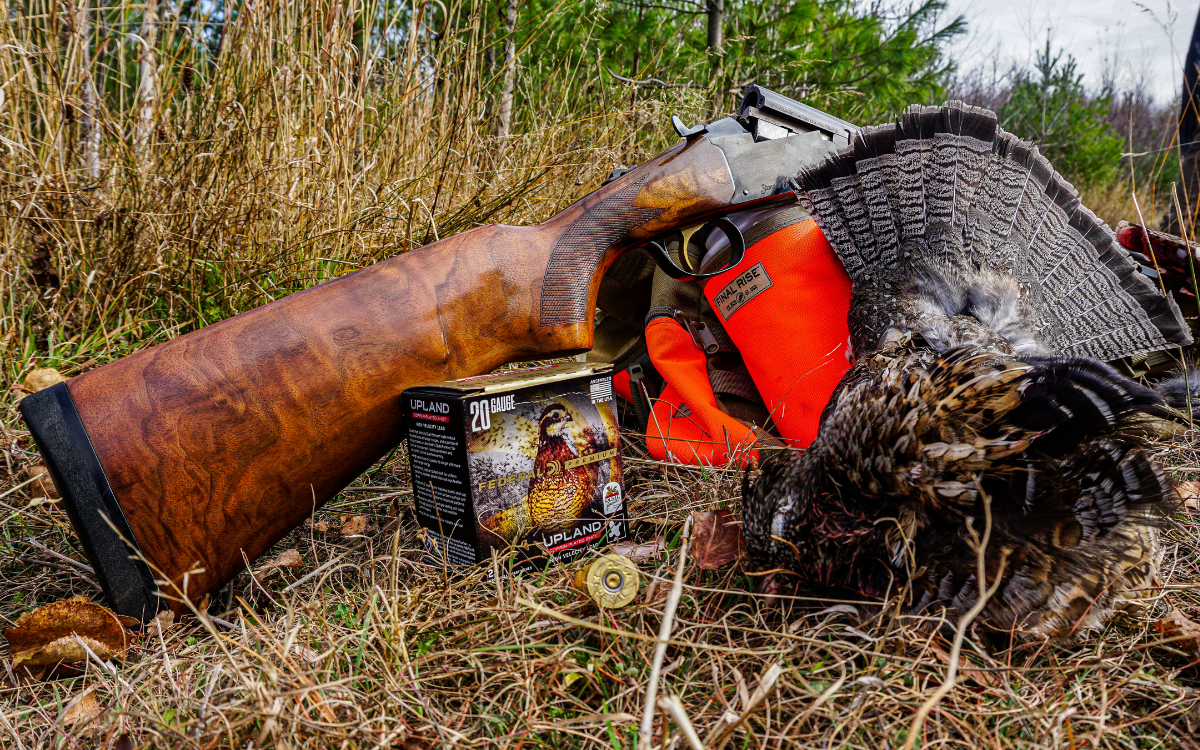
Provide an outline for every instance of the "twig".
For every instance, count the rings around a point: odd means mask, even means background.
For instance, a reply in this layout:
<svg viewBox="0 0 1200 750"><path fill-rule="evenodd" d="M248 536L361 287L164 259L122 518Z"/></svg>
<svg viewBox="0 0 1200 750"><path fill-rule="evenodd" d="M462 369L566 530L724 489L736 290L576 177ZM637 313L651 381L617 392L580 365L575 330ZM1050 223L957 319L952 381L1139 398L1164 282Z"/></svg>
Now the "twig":
<svg viewBox="0 0 1200 750"><path fill-rule="evenodd" d="M656 78L650 78L643 80L638 80L621 76L606 67L605 70L614 78L622 82L641 88L704 88L694 83L669 83Z"/></svg>
<svg viewBox="0 0 1200 750"><path fill-rule="evenodd" d="M1151 260L1158 278L1160 289L1164 297L1169 297L1165 288L1165 284L1158 263L1157 258L1153 251L1148 234L1148 229L1143 216L1141 208L1136 196L1136 191L1131 191L1130 195L1134 204L1136 212L1138 216L1139 222L1143 229L1142 235L1145 248L1145 253Z"/></svg>
<svg viewBox="0 0 1200 750"><path fill-rule="evenodd" d="M670 714L693 750L705 750L705 746L701 741L679 698L673 695L666 695L657 699L658 706Z"/></svg>
<svg viewBox="0 0 1200 750"><path fill-rule="evenodd" d="M52 550L34 539L25 539L26 543L37 548L53 557L62 561L73 567L90 575L95 575L94 570L89 566L62 554Z"/></svg>
<svg viewBox="0 0 1200 750"><path fill-rule="evenodd" d="M658 689L658 681L668 642L672 631L675 614L682 594L683 578L693 516L689 515L683 527L680 553L676 568L676 574L668 596L653 656L651 671L648 681L642 719L639 733L638 750L649 750Z"/></svg>
<svg viewBox="0 0 1200 750"><path fill-rule="evenodd" d="M1188 366L1187 360L1182 346L1179 346L1179 354L1184 380L1188 418L1189 424L1194 428L1192 396L1192 386L1190 379L1192 368ZM1184 241L1187 246L1187 253L1192 284L1194 293L1200 292L1200 286L1197 282L1195 266L1195 253L1192 248L1192 244L1185 235ZM1179 217L1179 234L1184 235L1183 215L1175 182L1171 182L1170 190L1177 217ZM1143 227L1143 237L1147 237L1147 228Z"/></svg>
<svg viewBox="0 0 1200 750"><path fill-rule="evenodd" d="M985 531L978 547L977 570L977 577L980 589L980 595L975 604L960 618L952 644L947 675L943 683L920 708L913 720L903 750L912 750L928 716L936 706L954 687L963 644L967 630L971 622L980 614L1004 580L1002 576L1003 564L1006 555L1002 555L1001 564L997 570L995 583L991 587L986 589L986 573L985 556L992 529L992 517L990 497L980 490L985 514ZM968 523L968 528L974 537L974 531Z"/></svg>
<svg viewBox="0 0 1200 750"><path fill-rule="evenodd" d="M197 724L190 733L193 739L199 738L202 727L206 726L206 715L209 707L211 696L219 680L221 672L224 668L224 664L218 664L210 676L204 692L202 702L197 714Z"/></svg>
<svg viewBox="0 0 1200 750"><path fill-rule="evenodd" d="M0 494L0 499L1 499L34 482L38 479L38 476L33 476L9 489L2 494Z"/></svg>
<svg viewBox="0 0 1200 750"><path fill-rule="evenodd" d="M302 577L288 586L283 591L284 593L289 592L316 576L325 571L342 558L340 556L329 560L308 574Z"/></svg>
<svg viewBox="0 0 1200 750"><path fill-rule="evenodd" d="M710 733L707 745L715 750L721 750L735 731L739 727L749 718L774 690L782 670L781 665L777 663L771 666L768 670L760 679L759 683L739 717L721 729L720 724Z"/></svg>
<svg viewBox="0 0 1200 750"><path fill-rule="evenodd" d="M16 728L12 723L4 711L0 710L0 721L3 721L4 726L9 730L16 743L17 750L25 750L25 747L21 739L19 731Z"/></svg>

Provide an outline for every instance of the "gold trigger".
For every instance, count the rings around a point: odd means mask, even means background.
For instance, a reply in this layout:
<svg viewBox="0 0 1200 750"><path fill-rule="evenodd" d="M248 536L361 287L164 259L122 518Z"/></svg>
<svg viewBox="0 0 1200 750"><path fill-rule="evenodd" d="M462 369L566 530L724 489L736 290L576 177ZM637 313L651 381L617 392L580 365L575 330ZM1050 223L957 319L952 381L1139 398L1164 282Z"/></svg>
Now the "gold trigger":
<svg viewBox="0 0 1200 750"><path fill-rule="evenodd" d="M708 222L703 222L698 224L678 229L682 237L682 242L679 253L682 268L689 273L698 273L700 269L693 267L688 250L688 246L693 235L705 226Z"/></svg>

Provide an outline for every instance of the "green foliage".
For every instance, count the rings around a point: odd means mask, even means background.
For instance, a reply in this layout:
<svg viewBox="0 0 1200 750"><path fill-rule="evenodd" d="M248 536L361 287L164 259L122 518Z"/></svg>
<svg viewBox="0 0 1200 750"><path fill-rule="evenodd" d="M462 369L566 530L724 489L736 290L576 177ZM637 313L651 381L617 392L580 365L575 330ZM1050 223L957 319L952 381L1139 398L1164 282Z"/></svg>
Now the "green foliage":
<svg viewBox="0 0 1200 750"><path fill-rule="evenodd" d="M677 88L690 90L699 101L712 103L719 114L736 109L740 93L749 83L758 83L844 117L862 122L890 115L914 101L931 102L942 96L942 84L951 66L942 53L946 42L966 29L961 17L943 22L946 0L926 0L913 6L897 2L864 4L853 0L724 0L723 42L718 49L709 50L707 5L703 0L586 0L574 4L555 0L527 0L520 5L517 39L522 49L518 63L528 76L524 102L531 105L565 69L592 70L605 85L618 81L614 75L642 82L641 88ZM497 19L502 19L508 0L487 3L485 16L494 26L495 65L501 65L504 29Z"/></svg>
<svg viewBox="0 0 1200 750"><path fill-rule="evenodd" d="M1075 59L1062 51L1052 52L1048 38L1046 48L1038 53L1034 69L1018 71L1008 100L998 112L1001 126L1019 136L1036 142L1044 155L1067 179L1081 186L1093 186L1111 182L1121 165L1122 141L1107 119L1113 100L1113 91L1106 87L1095 93L1088 93L1083 84L1083 75L1078 73Z"/></svg>
<svg viewBox="0 0 1200 750"><path fill-rule="evenodd" d="M725 82L732 87L753 80L850 119L862 121L892 115L913 102L931 102L942 97L942 82L951 65L942 55L943 44L965 29L961 17L939 26L945 3L940 0L931 0L891 12L885 7L873 7L845 0L824 0L806 3L746 3L744 12L733 18L726 53L728 74Z"/></svg>

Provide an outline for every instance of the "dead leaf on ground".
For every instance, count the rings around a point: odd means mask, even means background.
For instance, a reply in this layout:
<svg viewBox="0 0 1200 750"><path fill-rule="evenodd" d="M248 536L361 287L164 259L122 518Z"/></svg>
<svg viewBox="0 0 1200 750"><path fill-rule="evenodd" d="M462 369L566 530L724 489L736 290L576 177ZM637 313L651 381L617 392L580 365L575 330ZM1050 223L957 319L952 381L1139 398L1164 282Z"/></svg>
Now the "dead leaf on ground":
<svg viewBox="0 0 1200 750"><path fill-rule="evenodd" d="M313 521L312 519L309 519L304 523L317 533L327 533L329 530L329 524L324 520Z"/></svg>
<svg viewBox="0 0 1200 750"><path fill-rule="evenodd" d="M788 577L781 573L771 572L759 579L755 587L755 591L759 595L764 606L772 607L778 602L780 597L791 593L794 588L794 583Z"/></svg>
<svg viewBox="0 0 1200 750"><path fill-rule="evenodd" d="M347 536L351 536L363 534L366 530L368 518L364 515L356 515L348 518L343 524L341 530L342 535Z"/></svg>
<svg viewBox="0 0 1200 750"><path fill-rule="evenodd" d="M629 540L616 543L613 548L611 553L625 557L633 562L643 562L660 557L666 548L666 544L664 535L660 535L646 542L638 543Z"/></svg>
<svg viewBox="0 0 1200 750"><path fill-rule="evenodd" d="M30 393L35 393L67 380L56 368L36 368L27 375L24 381L24 390Z"/></svg>
<svg viewBox="0 0 1200 750"><path fill-rule="evenodd" d="M151 624L151 630L156 635L160 635L166 633L173 626L175 618L175 613L171 610L167 609L162 611L157 614Z"/></svg>
<svg viewBox="0 0 1200 750"><path fill-rule="evenodd" d="M958 667L958 674L971 679L982 687L997 691L1002 691L1003 686L998 676L994 673L979 667L970 661L966 655L960 653ZM930 649L937 654L944 663L948 665L950 661L950 654L936 643L930 643Z"/></svg>
<svg viewBox="0 0 1200 750"><path fill-rule="evenodd" d="M45 465L39 463L25 469L26 477L34 480L28 487L35 497L43 497L57 500L60 496Z"/></svg>
<svg viewBox="0 0 1200 750"><path fill-rule="evenodd" d="M284 551L271 561L270 565L278 567L295 568L303 566L303 560L299 552L296 549L292 548Z"/></svg>
<svg viewBox="0 0 1200 750"><path fill-rule="evenodd" d="M115 616L120 623L125 627L129 629L141 629L142 625L141 621L137 618L117 614Z"/></svg>
<svg viewBox="0 0 1200 750"><path fill-rule="evenodd" d="M293 644L290 649L290 650L309 663L316 663L320 661L320 655L318 652L299 644Z"/></svg>
<svg viewBox="0 0 1200 750"><path fill-rule="evenodd" d="M94 695L95 688L93 687L74 697L68 702L59 720L62 725L71 726L81 722L89 722L101 713L102 709Z"/></svg>
<svg viewBox="0 0 1200 750"><path fill-rule="evenodd" d="M1200 656L1200 626L1174 607L1168 614L1158 621L1156 628L1163 637L1173 639L1174 644L1199 656Z"/></svg>
<svg viewBox="0 0 1200 750"><path fill-rule="evenodd" d="M715 511L693 511L692 545L689 553L698 569L715 570L744 556L745 550L741 523L728 509Z"/></svg>
<svg viewBox="0 0 1200 750"><path fill-rule="evenodd" d="M20 666L47 666L62 663L81 663L87 660L87 653L80 641L102 659L121 659L127 654L133 642L133 634L125 628L117 614L81 595L77 595L71 599L56 601L21 615L14 626L5 630L14 669Z"/></svg>
<svg viewBox="0 0 1200 750"><path fill-rule="evenodd" d="M1185 481L1176 485L1176 491L1185 509L1191 512L1200 512L1200 482L1194 481Z"/></svg>

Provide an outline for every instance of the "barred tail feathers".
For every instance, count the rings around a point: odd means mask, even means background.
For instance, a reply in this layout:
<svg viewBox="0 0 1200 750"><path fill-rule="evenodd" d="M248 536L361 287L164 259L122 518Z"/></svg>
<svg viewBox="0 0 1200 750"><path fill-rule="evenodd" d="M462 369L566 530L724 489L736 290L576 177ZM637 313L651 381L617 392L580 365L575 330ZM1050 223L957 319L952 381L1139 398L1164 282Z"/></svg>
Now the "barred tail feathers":
<svg viewBox="0 0 1200 750"><path fill-rule="evenodd" d="M1112 231L1079 201L1076 189L1052 168L1036 147L999 129L994 112L950 101L941 107L909 107L895 124L863 129L848 146L817 168L801 175L802 201L813 212L856 284L874 274L888 274L902 282L920 267L930 265L970 274L983 270L1014 277L1030 316L1031 333L1047 351L1105 360L1192 342L1175 302L1162 296L1123 253L1118 252Z"/></svg>

